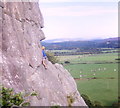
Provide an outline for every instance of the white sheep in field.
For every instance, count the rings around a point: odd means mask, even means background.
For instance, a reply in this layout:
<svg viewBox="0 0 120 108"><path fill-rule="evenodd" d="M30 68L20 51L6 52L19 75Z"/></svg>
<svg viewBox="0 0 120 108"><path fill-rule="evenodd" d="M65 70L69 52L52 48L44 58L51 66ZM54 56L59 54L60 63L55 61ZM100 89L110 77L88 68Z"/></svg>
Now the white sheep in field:
<svg viewBox="0 0 120 108"><path fill-rule="evenodd" d="M100 71L101 69L102 68L97 69Z"/></svg>
<svg viewBox="0 0 120 108"><path fill-rule="evenodd" d="M106 70L105 66L104 69L105 70Z"/></svg>
<svg viewBox="0 0 120 108"><path fill-rule="evenodd" d="M82 73L81 70L80 73Z"/></svg>
<svg viewBox="0 0 120 108"><path fill-rule="evenodd" d="M79 76L82 77L82 75Z"/></svg>

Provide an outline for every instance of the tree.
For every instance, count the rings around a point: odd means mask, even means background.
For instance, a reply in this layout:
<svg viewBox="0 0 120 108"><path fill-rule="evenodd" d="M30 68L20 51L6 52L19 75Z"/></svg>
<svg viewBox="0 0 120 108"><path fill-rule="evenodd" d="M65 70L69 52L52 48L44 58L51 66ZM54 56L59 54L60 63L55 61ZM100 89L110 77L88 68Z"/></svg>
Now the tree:
<svg viewBox="0 0 120 108"><path fill-rule="evenodd" d="M50 52L46 52L48 60L52 62L50 63L53 63L54 64L59 62L58 58L53 54L55 53Z"/></svg>

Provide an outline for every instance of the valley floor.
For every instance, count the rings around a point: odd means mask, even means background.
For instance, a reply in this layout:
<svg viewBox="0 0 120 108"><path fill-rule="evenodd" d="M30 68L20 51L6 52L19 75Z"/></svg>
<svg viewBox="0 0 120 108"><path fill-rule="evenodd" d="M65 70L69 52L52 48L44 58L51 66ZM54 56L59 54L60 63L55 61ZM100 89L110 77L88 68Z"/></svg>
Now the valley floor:
<svg viewBox="0 0 120 108"><path fill-rule="evenodd" d="M105 53L103 54L83 55L77 55L65 56L61 56L59 57L60 61L68 71L69 71L76 81L78 88L81 94L85 94L93 101L98 101L102 103L102 105L107 106L111 106L113 103L118 101L118 66L119 62L118 57L118 53ZM68 61L68 63L65 63L65 61Z"/></svg>

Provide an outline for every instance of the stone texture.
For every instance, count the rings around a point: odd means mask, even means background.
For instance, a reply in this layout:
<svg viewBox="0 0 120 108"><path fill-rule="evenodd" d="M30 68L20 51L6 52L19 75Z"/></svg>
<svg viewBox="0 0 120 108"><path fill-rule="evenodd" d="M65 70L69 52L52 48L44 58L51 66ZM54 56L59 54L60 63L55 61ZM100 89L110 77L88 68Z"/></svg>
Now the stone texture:
<svg viewBox="0 0 120 108"><path fill-rule="evenodd" d="M34 3L33 1L33 3L27 2L18 2L14 3L13 1L13 3L9 2L5 3L4 4L4 13L10 16L11 16L16 19L21 21L25 20L31 23L35 24L39 27L43 28L44 24L43 26L43 20L41 12L40 12L38 3Z"/></svg>
<svg viewBox="0 0 120 108"><path fill-rule="evenodd" d="M2 49L2 27L3 29L2 24L2 8L0 6L0 49Z"/></svg>
<svg viewBox="0 0 120 108"><path fill-rule="evenodd" d="M0 1L0 7L2 7L3 9L4 5L3 2Z"/></svg>
<svg viewBox="0 0 120 108"><path fill-rule="evenodd" d="M30 93L34 91L37 92L37 96L30 97L27 99L31 102L31 106L53 106L55 105L68 106L67 96L72 96L75 101L71 104L74 106L86 106L85 102L84 101L81 97L77 89L76 83L68 71L64 69L62 65L58 64L53 65L50 61L47 61L47 64L48 68L46 71L42 64L42 57L40 40L42 40L45 38L44 34L41 29L43 26L43 18L39 8L38 3L23 2L17 3L16 2L10 3L6 3L8 2L4 3L4 8L0 6L0 15L3 13L1 18L1 15L0 18L0 36L2 37L0 41L3 44L0 48L0 57L2 57L1 64L2 62L2 67L0 71L2 71L2 84L7 87L14 88L15 92L23 92Z"/></svg>
<svg viewBox="0 0 120 108"><path fill-rule="evenodd" d="M2 76L1 78L2 74L2 27L3 29L2 25L3 17L2 19L2 14L3 10L2 12L3 4L4 3L0 2L0 85L2 81Z"/></svg>

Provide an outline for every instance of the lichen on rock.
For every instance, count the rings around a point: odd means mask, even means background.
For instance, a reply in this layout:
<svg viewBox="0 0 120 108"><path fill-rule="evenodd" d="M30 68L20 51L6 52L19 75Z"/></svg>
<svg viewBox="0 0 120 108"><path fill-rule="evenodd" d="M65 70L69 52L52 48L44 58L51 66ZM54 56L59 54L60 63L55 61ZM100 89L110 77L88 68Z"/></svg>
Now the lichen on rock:
<svg viewBox="0 0 120 108"><path fill-rule="evenodd" d="M0 69L0 73L2 76L2 80L1 82L4 86L12 88L17 92L22 92L20 91L28 92L30 93L34 91L37 92L37 96L34 96L29 99L30 101L31 106L52 106L56 105L65 106L69 106L67 96L72 96L73 100L71 104L73 106L86 106L85 102L84 101L78 92L76 84L73 78L67 70L65 70L63 66L59 64L54 64L54 65L49 61L47 61L47 67L48 65L47 71L42 64L42 57L40 40L46 39L42 30L43 26L44 28L43 21L44 23L43 18L41 13L39 7L38 3L34 2L0 2L0 58L0 64L1 68Z"/></svg>

